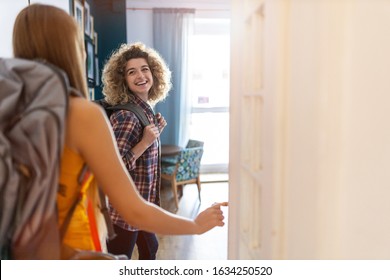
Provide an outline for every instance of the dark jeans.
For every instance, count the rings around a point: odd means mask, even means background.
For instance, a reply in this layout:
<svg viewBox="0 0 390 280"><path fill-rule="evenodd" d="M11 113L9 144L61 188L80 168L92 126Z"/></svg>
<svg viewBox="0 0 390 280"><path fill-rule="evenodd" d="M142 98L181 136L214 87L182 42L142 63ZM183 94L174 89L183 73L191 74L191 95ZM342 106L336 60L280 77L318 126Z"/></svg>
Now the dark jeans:
<svg viewBox="0 0 390 280"><path fill-rule="evenodd" d="M131 259L132 254L135 244L137 244L139 255L139 260L155 260L158 247L158 242L157 238L155 234L143 231L128 231L123 229L119 227L114 224L114 229L117 236L112 240L108 241L107 246L109 252L116 255L123 254L127 255L128 258Z"/></svg>

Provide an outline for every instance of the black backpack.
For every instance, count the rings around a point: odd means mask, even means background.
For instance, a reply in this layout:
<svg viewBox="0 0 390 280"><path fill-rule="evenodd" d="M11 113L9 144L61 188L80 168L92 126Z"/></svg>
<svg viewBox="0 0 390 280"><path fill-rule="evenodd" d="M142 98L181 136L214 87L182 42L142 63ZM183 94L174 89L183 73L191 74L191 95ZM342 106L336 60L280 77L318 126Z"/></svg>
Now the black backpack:
<svg viewBox="0 0 390 280"><path fill-rule="evenodd" d="M150 122L142 108L138 105L134 103L119 104L114 106L109 105L104 99L98 99L100 100L96 100L92 101L94 102L101 106L105 111L109 119L111 115L114 111L121 110L126 110L130 111L134 113L138 119L143 128L144 127L150 124Z"/></svg>

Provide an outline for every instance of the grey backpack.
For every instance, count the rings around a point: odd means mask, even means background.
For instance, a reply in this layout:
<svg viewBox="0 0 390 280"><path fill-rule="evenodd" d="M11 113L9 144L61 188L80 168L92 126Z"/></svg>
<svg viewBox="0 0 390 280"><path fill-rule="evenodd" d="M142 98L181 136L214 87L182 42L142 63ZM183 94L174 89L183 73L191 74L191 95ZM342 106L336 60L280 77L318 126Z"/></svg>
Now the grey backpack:
<svg viewBox="0 0 390 280"><path fill-rule="evenodd" d="M1 259L59 259L61 245L57 219L56 200L59 178L60 165L64 142L65 123L68 104L68 97L71 92L66 75L62 70L43 62L12 58L0 59L0 239Z"/></svg>

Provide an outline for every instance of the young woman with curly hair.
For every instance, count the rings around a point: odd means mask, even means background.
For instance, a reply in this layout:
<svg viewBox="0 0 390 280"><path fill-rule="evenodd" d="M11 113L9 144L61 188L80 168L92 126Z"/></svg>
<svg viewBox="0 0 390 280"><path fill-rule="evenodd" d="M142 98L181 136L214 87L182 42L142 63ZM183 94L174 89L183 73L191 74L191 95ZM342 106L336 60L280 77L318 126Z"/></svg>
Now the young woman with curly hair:
<svg viewBox="0 0 390 280"><path fill-rule="evenodd" d="M132 177L139 192L144 199L156 205L160 205L160 187L161 183L160 168L160 142L159 137L167 123L161 114L154 114L153 106L166 97L171 87L171 73L161 56L153 49L147 47L141 43L123 44L113 53L104 67L102 76L105 101L110 105L124 104L129 102L137 104L143 110L151 125L143 127L134 113L127 110L118 110L111 114L110 119L122 158L128 170ZM119 214L114 207L110 206L110 211L117 237L107 243L109 252L116 254L126 254L130 259L136 243L138 248L139 259L155 259L158 248L158 240L154 233L141 230L126 222Z"/></svg>

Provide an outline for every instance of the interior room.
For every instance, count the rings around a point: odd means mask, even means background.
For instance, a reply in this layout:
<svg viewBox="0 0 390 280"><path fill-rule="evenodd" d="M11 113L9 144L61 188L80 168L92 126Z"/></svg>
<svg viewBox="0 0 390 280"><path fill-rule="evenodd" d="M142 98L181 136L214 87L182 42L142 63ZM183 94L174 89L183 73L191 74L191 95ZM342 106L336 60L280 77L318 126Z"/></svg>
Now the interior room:
<svg viewBox="0 0 390 280"><path fill-rule="evenodd" d="M162 207L173 213L194 218L198 212L215 202L228 200L229 120L230 3L226 1L200 1L194 4L189 1L125 1L111 0L27 1L6 4L8 10L14 11L9 22L13 20L17 12L27 4L42 3L54 4L72 14L83 30L87 56L86 67L90 100L103 99L101 77L101 71L106 60L113 50L123 43L140 42L157 49L170 67L173 74L173 87L165 101L157 105L154 112L161 112L169 124L161 135L162 153L162 161L165 155L169 158L178 157L179 149L185 149L192 140L202 142L202 154L193 181L178 182L176 200L171 187L170 179L162 179ZM191 236L180 237L174 236L159 236L160 240L159 259L227 259L227 223L224 228L216 230L205 237ZM179 27L176 31L174 25L161 26L161 30L153 32L153 13L155 8L160 8L161 17L171 16L171 8L174 16L181 17L186 27ZM2 46L2 56L12 56L11 43L8 47ZM209 253L208 246L215 244L216 248L214 255ZM6 36L12 37L12 24L9 24ZM174 33L182 33L179 37L173 39ZM162 18L161 22L170 22L169 18ZM162 33L159 39L155 36L158 32ZM174 49L170 49L174 45L181 45ZM173 147L175 151L169 151L169 147ZM179 53L179 49L183 49L183 53ZM136 252L133 258L138 258Z"/></svg>
<svg viewBox="0 0 390 280"><path fill-rule="evenodd" d="M159 259L266 260L390 260L390 220L386 218L389 211L390 133L385 124L390 115L390 85L388 76L390 61L390 2L362 0L146 0L63 0L27 1L2 1L0 5L0 57L12 57L12 24L19 10L29 3L44 2L63 8L76 18L85 32L85 44L88 57L86 65L91 100L103 98L100 73L110 53L121 44L140 41L158 50L172 70L173 87L165 101L153 108L164 115L168 123L160 140L171 172L163 179L161 207L189 218L214 202L229 200L229 206L223 209L227 224L201 236L160 236ZM173 176L183 151L200 149L202 154L198 175L183 182ZM198 147L189 147L190 140L204 142Z"/></svg>

